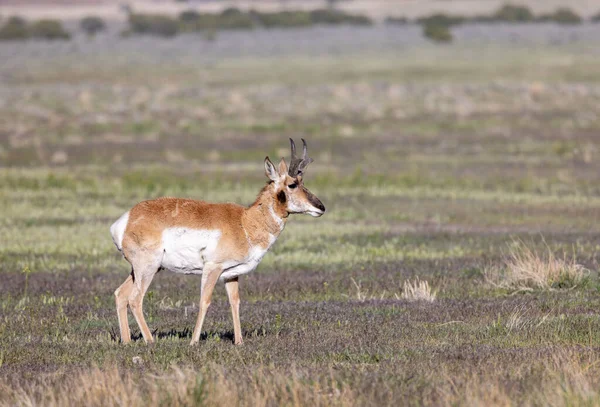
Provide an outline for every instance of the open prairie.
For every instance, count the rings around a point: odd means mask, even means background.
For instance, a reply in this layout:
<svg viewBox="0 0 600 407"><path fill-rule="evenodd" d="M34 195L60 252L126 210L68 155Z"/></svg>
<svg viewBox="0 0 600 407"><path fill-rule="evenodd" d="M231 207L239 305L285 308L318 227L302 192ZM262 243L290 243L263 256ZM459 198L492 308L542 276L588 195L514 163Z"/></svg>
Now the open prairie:
<svg viewBox="0 0 600 407"><path fill-rule="evenodd" d="M454 29L456 40L452 45L432 45L421 38L420 27L321 28L220 34L214 43L188 34L170 40L105 36L62 43L0 43L0 405L600 405L600 282L597 274L600 257L600 24L566 28L543 24L532 26L465 26ZM138 201L166 195L250 204L265 182L263 158L289 157L288 137L307 139L313 162L304 181L328 208L322 219L295 216L257 270L241 280L243 346L234 346L231 318L223 285L218 285L199 346L188 346L198 309L200 278L161 272L154 280L144 304L146 318L158 341L146 346L132 317L133 344L120 345L113 293L130 271L115 248L107 228ZM418 278L436 294L414 302L406 283Z"/></svg>

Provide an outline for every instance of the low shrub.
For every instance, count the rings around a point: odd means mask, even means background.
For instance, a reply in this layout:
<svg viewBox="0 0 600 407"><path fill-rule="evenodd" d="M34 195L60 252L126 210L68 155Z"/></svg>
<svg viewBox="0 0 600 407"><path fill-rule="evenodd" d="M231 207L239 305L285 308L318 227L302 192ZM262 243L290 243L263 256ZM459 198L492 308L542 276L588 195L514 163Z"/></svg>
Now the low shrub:
<svg viewBox="0 0 600 407"><path fill-rule="evenodd" d="M459 16L454 16L448 15L441 13L437 13L429 16L418 18L417 22L426 26L435 27L448 27L454 25L458 25L463 23L467 21L465 17Z"/></svg>
<svg viewBox="0 0 600 407"><path fill-rule="evenodd" d="M178 23L181 31L190 32L199 31L203 32L221 30L239 30L252 29L258 26L269 28L306 27L316 24L322 24L333 25L338 24L369 25L373 23L367 16L347 14L337 10L321 9L308 12L299 10L268 13L255 11L245 12L235 8L227 8L219 14L198 13L192 10L183 12L178 16Z"/></svg>
<svg viewBox="0 0 600 407"><path fill-rule="evenodd" d="M545 22L552 22L560 24L569 25L573 25L582 23L582 18L577 14L573 11L567 8L558 8L555 12L548 14L543 15L538 18L538 21Z"/></svg>
<svg viewBox="0 0 600 407"><path fill-rule="evenodd" d="M201 14L194 10L188 10L181 12L178 17L178 18L181 22L188 23L188 22L192 23L199 19L199 18Z"/></svg>
<svg viewBox="0 0 600 407"><path fill-rule="evenodd" d="M591 21L595 23L598 22L600 22L600 12L598 12L598 13L591 17Z"/></svg>
<svg viewBox="0 0 600 407"><path fill-rule="evenodd" d="M16 17L10 17L0 28L0 40L23 40L29 38L30 34L26 21L24 19L14 16Z"/></svg>
<svg viewBox="0 0 600 407"><path fill-rule="evenodd" d="M251 15L260 25L266 28L273 28L278 27L282 28L291 27L304 27L313 25L313 22L309 13L304 11L285 11L273 13L264 13L252 11Z"/></svg>
<svg viewBox="0 0 600 407"><path fill-rule="evenodd" d="M348 14L338 10L332 9L316 9L309 12L311 21L315 24L335 25L338 24L365 25L370 25L374 22L368 17L363 15L356 15Z"/></svg>
<svg viewBox="0 0 600 407"><path fill-rule="evenodd" d="M255 22L251 15L248 13L243 12L236 8L229 8L224 10L219 16L218 21L218 27L222 29L231 30L236 30L253 29L255 25Z"/></svg>
<svg viewBox="0 0 600 407"><path fill-rule="evenodd" d="M430 24L432 23L423 25L423 33L425 37L435 42L442 43L447 43L452 42L453 38L452 34L448 25L436 24Z"/></svg>
<svg viewBox="0 0 600 407"><path fill-rule="evenodd" d="M385 19L385 24L392 25L405 25L410 23L410 21L405 17L394 17L390 16Z"/></svg>
<svg viewBox="0 0 600 407"><path fill-rule="evenodd" d="M191 18L191 15L186 18L185 21L180 20L179 26L181 31L186 32L204 32L208 30L211 31L216 31L220 28L222 28L220 22L221 18L220 15L214 14L202 13L198 13L194 19Z"/></svg>
<svg viewBox="0 0 600 407"><path fill-rule="evenodd" d="M49 19L44 19L33 22L30 27L30 32L32 37L40 39L53 40L66 40L70 38L70 34L64 29L61 22L57 20Z"/></svg>
<svg viewBox="0 0 600 407"><path fill-rule="evenodd" d="M80 22L80 29L90 36L93 36L100 32L104 31L106 29L106 25L103 19L99 17L94 16L90 16L83 18Z"/></svg>
<svg viewBox="0 0 600 407"><path fill-rule="evenodd" d="M489 21L507 22L514 23L531 22L535 20L535 18L533 14L529 8L525 6L519 6L507 4L498 9L493 15L489 17Z"/></svg>
<svg viewBox="0 0 600 407"><path fill-rule="evenodd" d="M170 37L174 36L178 33L179 29L177 21L169 16L163 15L141 14L133 13L129 15L130 32L137 34L142 34L155 35L165 37Z"/></svg>

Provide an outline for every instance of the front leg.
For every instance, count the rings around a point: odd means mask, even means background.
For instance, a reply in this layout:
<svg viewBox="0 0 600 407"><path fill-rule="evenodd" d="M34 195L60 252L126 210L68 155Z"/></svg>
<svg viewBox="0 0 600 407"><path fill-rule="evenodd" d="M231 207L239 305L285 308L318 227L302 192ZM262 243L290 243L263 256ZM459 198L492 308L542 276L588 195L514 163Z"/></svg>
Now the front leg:
<svg viewBox="0 0 600 407"><path fill-rule="evenodd" d="M200 336L203 324L208 308L210 305L212 294L217 281L222 272L222 267L214 263L206 263L203 270L201 288L200 308L196 325L195 327L190 345L194 345L198 343Z"/></svg>
<svg viewBox="0 0 600 407"><path fill-rule="evenodd" d="M240 323L239 310L240 301L239 292L238 277L233 278L235 279L227 280L225 283L227 293L231 308L232 315L234 328L234 342L237 346L243 343Z"/></svg>

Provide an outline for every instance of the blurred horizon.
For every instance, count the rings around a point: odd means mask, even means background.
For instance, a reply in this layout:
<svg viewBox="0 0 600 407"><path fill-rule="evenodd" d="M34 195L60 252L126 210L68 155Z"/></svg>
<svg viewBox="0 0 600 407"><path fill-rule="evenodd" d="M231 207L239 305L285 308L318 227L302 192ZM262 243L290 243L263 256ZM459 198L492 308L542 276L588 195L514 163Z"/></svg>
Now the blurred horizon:
<svg viewBox="0 0 600 407"><path fill-rule="evenodd" d="M92 14L108 19L123 20L127 19L122 7L128 6L137 12L152 13L161 13L175 15L183 11L192 9L203 12L219 12L226 8L233 7L245 10L254 9L261 11L306 10L326 7L331 3L326 0L190 0L186 1L166 0L0 0L0 16L19 15L26 18L55 18L65 20L77 19ZM586 19L600 11L600 4L592 0L521 0L517 1L495 0L338 0L334 2L337 9L348 12L365 14L377 21L389 16L416 18L439 12L469 16L491 12L506 4L528 6L534 13L547 13L561 7L568 7Z"/></svg>

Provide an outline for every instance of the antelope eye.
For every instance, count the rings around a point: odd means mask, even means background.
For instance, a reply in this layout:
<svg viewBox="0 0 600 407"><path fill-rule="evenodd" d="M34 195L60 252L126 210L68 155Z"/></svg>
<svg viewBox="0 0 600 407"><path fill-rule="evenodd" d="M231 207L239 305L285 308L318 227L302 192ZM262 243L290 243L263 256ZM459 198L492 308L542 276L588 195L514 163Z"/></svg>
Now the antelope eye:
<svg viewBox="0 0 600 407"><path fill-rule="evenodd" d="M287 186L291 189L294 189L298 186L296 185L298 184L294 183Z"/></svg>

